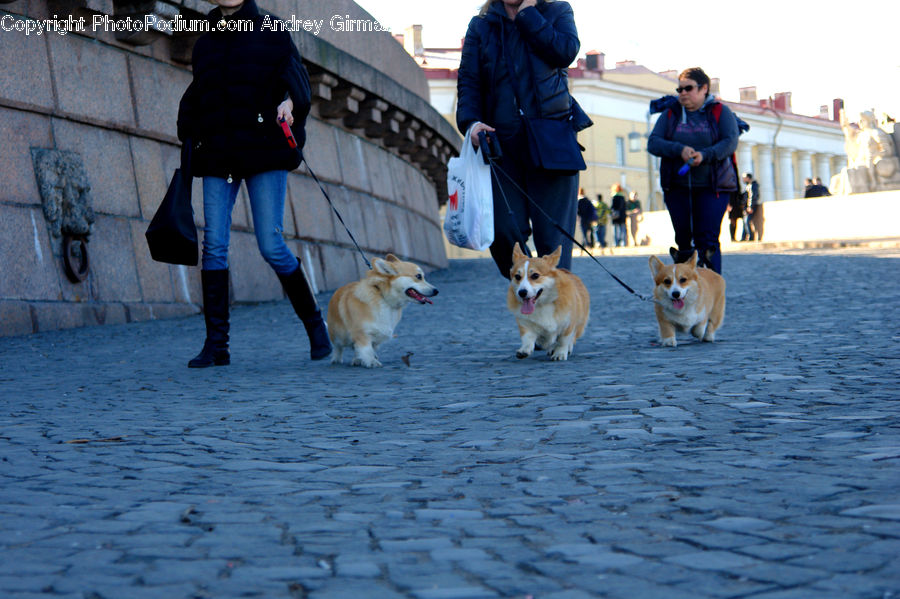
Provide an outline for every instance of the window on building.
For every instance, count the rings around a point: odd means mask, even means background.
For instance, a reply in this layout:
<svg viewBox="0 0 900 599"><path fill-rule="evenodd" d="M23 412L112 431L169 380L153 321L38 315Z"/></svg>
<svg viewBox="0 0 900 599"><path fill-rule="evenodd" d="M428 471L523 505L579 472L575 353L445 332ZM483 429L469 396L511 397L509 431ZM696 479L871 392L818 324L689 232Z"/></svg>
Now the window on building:
<svg viewBox="0 0 900 599"><path fill-rule="evenodd" d="M616 155L617 163L620 167L625 165L625 141L624 137L616 137Z"/></svg>

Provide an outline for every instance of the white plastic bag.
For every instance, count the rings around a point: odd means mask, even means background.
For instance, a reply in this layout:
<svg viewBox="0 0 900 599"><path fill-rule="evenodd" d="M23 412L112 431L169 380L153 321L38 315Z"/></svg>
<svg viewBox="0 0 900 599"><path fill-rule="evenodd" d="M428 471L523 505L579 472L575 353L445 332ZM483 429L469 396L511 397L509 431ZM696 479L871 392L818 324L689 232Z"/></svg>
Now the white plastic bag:
<svg viewBox="0 0 900 599"><path fill-rule="evenodd" d="M450 159L448 163L448 201L443 228L450 243L458 247L482 251L489 247L494 239L493 205L490 166L484 162L480 151L473 147L470 136L471 128L466 133L460 156Z"/></svg>

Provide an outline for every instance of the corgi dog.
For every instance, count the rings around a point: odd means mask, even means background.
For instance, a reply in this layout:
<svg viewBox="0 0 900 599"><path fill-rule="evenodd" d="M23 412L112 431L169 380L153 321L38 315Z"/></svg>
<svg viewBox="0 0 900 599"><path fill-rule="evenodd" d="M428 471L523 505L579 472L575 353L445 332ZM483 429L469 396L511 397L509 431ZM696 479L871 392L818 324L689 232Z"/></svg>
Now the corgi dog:
<svg viewBox="0 0 900 599"><path fill-rule="evenodd" d="M552 254L537 258L531 258L525 255L517 242L513 250L513 265L510 272L510 284L507 295L507 307L515 315L521 338L521 346L516 352L516 357L522 359L532 355L536 343L547 349L551 360L566 360L573 350L575 342L584 332L589 316L590 300L588 291L579 277L564 269L557 268L562 248L558 247Z"/></svg>
<svg viewBox="0 0 900 599"><path fill-rule="evenodd" d="M393 336L393 332L400 320L403 308L409 303L432 304L429 298L438 295L438 289L426 282L422 269L414 263L402 261L392 254L388 254L384 259L375 258L371 268L363 279L345 285L337 290L329 301L327 324L333 347L332 364L342 363L344 350L352 346L355 351L354 366L361 365L369 368L382 366L375 353L379 345Z"/></svg>
<svg viewBox="0 0 900 599"><path fill-rule="evenodd" d="M703 267L697 268L698 255L695 250L688 262L666 265L654 255L650 257L649 264L655 283L654 295L656 316L658 322L660 342L664 346L676 347L676 330L689 332L698 339L711 342L715 341L715 332L723 322L725 307L725 280L713 270Z"/></svg>

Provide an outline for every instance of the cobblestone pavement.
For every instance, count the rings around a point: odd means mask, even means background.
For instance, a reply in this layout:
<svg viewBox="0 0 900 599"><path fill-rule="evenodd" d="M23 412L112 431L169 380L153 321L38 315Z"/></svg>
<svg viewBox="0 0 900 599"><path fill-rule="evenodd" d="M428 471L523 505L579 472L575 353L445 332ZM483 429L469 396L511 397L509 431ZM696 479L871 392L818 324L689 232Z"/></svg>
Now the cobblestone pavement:
<svg viewBox="0 0 900 599"><path fill-rule="evenodd" d="M201 347L201 317L56 332L0 340L0 597L104 599L239 597L472 599L502 597L549 599L622 598L886 599L900 596L900 327L900 256L889 250L725 255L728 301L725 322L714 345L680 337L677 349L658 347L652 309L623 292L598 266L579 258L574 267L592 292L592 321L569 362L552 363L543 355L519 361L517 330L505 306L505 282L486 261L454 262L450 269L428 276L441 290L433 306L409 306L393 340L379 352L386 367L376 371L308 362L305 335L286 302L234 309L232 366L190 371L184 364ZM603 263L645 293L651 289L646 257L606 257Z"/></svg>

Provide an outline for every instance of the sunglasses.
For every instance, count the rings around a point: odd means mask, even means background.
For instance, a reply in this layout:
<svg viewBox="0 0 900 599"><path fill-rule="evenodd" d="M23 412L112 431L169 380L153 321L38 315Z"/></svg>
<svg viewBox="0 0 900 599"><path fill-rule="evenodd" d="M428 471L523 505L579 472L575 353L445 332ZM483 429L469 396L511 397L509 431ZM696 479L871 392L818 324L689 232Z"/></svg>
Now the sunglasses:
<svg viewBox="0 0 900 599"><path fill-rule="evenodd" d="M694 90L696 86L691 84L689 85L681 86L676 88L675 91L679 94L683 92L690 92Z"/></svg>

